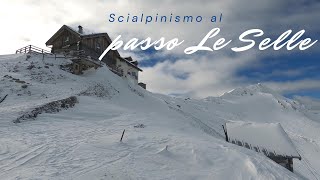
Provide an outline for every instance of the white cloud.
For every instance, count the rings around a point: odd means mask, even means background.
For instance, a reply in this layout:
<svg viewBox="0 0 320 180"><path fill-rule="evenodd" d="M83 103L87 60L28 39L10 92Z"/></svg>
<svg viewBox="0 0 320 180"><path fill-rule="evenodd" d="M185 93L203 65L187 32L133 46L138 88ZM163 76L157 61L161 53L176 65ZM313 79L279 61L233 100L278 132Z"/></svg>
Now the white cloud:
<svg viewBox="0 0 320 180"><path fill-rule="evenodd" d="M283 82L266 82L265 84L271 88L281 93L288 93L297 92L303 90L320 90L320 80L308 79L302 79L304 80L299 80Z"/></svg>
<svg viewBox="0 0 320 180"><path fill-rule="evenodd" d="M153 67L148 68L144 68L144 72L141 80L147 83L150 90L156 92L170 94L176 93L181 94L186 93L189 95L196 97L205 97L215 95L219 95L231 89L236 85L240 85L240 79L236 78L233 73L239 68L245 66L248 61L253 61L251 52L235 58L229 58L222 56L215 56L212 60L206 56L199 57L196 59L181 59L174 62L166 61L159 63ZM187 76L181 78L178 76L182 74Z"/></svg>

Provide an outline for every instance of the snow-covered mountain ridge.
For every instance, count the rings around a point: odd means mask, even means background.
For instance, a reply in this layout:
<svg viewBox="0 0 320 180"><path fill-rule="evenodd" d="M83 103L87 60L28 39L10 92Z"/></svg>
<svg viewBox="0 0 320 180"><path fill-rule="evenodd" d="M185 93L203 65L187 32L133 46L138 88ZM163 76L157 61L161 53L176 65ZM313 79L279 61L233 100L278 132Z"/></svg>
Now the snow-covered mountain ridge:
<svg viewBox="0 0 320 180"><path fill-rule="evenodd" d="M274 91L266 86L260 83L254 85L250 85L246 87L240 87L232 90L228 92L223 94L222 97L230 96L231 95L238 96L251 95L251 96L258 93L265 93L274 95L279 96L279 94Z"/></svg>
<svg viewBox="0 0 320 180"><path fill-rule="evenodd" d="M41 55L20 55L0 56L0 99L8 94L7 98L0 104L0 179L142 179L320 179L320 146L320 120L317 101L308 101L304 98L292 100L284 97L261 84L238 88L219 97L211 97L201 100L186 98L176 98L149 92L110 72L107 67L91 70L80 76L69 73L63 67L71 62L66 59L55 59L47 56L43 61ZM231 121L259 122L268 123L280 123L291 138L303 161L294 160L294 174L262 155L244 148L225 142L221 125ZM26 119L18 123L12 123L24 114L52 102L75 96L78 102L71 108L63 108L56 113L41 113L34 119ZM118 142L124 129L126 130L122 144Z"/></svg>

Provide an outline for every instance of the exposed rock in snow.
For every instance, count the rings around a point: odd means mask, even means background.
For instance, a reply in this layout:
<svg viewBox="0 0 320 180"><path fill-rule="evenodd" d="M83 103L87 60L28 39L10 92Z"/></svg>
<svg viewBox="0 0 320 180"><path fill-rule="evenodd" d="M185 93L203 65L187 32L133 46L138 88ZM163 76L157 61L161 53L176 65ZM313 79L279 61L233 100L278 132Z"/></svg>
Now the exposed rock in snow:
<svg viewBox="0 0 320 180"><path fill-rule="evenodd" d="M35 119L39 114L46 113L56 113L64 109L64 110L74 107L76 103L78 103L77 97L73 96L70 97L65 99L64 99L51 102L43 105L39 107L37 107L29 112L24 113L24 114L12 122L17 123L19 123L24 120L33 119Z"/></svg>

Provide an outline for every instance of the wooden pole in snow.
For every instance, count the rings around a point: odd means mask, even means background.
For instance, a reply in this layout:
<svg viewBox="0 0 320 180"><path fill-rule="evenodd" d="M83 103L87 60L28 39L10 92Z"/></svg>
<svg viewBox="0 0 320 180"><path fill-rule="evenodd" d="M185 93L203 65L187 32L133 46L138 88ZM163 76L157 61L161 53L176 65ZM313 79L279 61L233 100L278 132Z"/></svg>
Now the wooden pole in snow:
<svg viewBox="0 0 320 180"><path fill-rule="evenodd" d="M125 132L125 129L124 128L120 141L121 143Z"/></svg>
<svg viewBox="0 0 320 180"><path fill-rule="evenodd" d="M225 135L225 138L228 143L229 141L229 140L228 136L227 131L224 125L222 125Z"/></svg>
<svg viewBox="0 0 320 180"><path fill-rule="evenodd" d="M1 103L5 100L8 95L8 94L5 96L1 99L0 98L0 103Z"/></svg>

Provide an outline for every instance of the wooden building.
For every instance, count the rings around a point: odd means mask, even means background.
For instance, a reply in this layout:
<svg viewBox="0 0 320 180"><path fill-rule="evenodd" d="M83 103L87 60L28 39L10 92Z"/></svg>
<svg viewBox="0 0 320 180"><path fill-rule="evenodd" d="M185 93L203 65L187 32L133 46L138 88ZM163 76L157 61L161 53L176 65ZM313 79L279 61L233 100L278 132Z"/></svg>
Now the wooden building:
<svg viewBox="0 0 320 180"><path fill-rule="evenodd" d="M225 133L226 141L246 148L250 149L259 153L263 154L282 166L293 172L293 159L295 158L301 160L301 157L295 148L293 143L279 123L260 124L260 123L234 122L227 123L223 128Z"/></svg>
<svg viewBox="0 0 320 180"><path fill-rule="evenodd" d="M143 71L138 67L138 62L133 60L131 57L125 58L121 57L118 51L114 50L109 51L100 62L98 59L103 52L112 42L108 34L106 33L85 33L82 26L78 26L78 31L66 25L64 25L46 42L46 46L51 47L51 53L58 54L65 54L75 57L72 58L73 64L72 69L75 74L81 74L85 70L92 67L97 68L102 65L101 62L105 63L109 68L112 71L120 76L122 76L132 80L134 83L138 84L138 75L139 71Z"/></svg>

